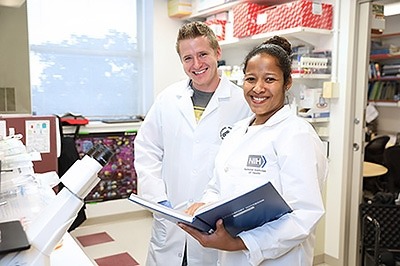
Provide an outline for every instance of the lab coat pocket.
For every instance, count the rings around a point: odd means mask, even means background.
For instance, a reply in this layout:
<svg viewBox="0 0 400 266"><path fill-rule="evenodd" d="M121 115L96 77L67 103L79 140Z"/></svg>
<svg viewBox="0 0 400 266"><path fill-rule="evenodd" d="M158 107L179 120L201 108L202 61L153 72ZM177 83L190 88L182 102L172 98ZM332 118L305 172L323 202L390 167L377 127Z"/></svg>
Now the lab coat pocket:
<svg viewBox="0 0 400 266"><path fill-rule="evenodd" d="M168 224L169 222L164 218L159 215L155 214L154 213L153 225L152 229L153 227L152 237L155 243L156 243L161 246L162 246L165 244L167 236Z"/></svg>

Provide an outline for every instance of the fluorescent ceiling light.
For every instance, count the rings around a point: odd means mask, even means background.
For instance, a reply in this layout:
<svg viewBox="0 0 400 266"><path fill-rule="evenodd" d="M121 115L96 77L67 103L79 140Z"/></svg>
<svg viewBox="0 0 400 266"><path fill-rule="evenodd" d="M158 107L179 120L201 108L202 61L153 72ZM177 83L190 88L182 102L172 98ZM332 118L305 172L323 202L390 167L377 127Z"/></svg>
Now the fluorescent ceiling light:
<svg viewBox="0 0 400 266"><path fill-rule="evenodd" d="M396 2L398 3L385 4L384 7L384 16L390 16L400 14L400 2Z"/></svg>

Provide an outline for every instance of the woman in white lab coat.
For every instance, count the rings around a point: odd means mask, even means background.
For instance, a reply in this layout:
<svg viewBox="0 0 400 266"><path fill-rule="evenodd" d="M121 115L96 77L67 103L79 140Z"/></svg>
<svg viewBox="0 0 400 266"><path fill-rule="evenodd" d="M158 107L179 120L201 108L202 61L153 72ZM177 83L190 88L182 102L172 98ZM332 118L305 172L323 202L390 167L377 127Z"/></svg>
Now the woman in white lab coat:
<svg viewBox="0 0 400 266"><path fill-rule="evenodd" d="M285 102L285 93L292 84L291 74L290 45L285 38L273 37L249 53L245 60L244 96L255 116L238 122L224 141L216 158L215 173L203 197L202 202L213 201L240 192L245 192L269 181L274 185L293 210L293 212L283 216L277 220L248 231L241 232L234 238L225 231L221 219L217 223L217 230L211 235L205 234L183 224L179 225L206 247L219 249L219 265L251 265L312 266L316 226L324 213L321 190L327 175L327 161L322 142L310 124L296 115ZM252 164L250 159L256 156L265 157L265 164ZM195 203L187 212L192 212L203 203Z"/></svg>
<svg viewBox="0 0 400 266"><path fill-rule="evenodd" d="M138 175L138 194L145 198L176 208L183 203L199 201L213 173L215 157L222 140L236 122L252 114L242 95L242 89L231 82L225 76L217 74L217 61L221 56L221 51L214 34L204 23L194 22L183 26L178 34L177 49L188 79L171 85L160 93L141 126L135 139L135 169ZM147 260L147 266L182 265L186 244L187 258L187 264L191 266L216 265L217 261L217 250L204 248L175 224L155 215ZM195 116L194 103L192 97L195 89L210 94L210 99L201 116Z"/></svg>

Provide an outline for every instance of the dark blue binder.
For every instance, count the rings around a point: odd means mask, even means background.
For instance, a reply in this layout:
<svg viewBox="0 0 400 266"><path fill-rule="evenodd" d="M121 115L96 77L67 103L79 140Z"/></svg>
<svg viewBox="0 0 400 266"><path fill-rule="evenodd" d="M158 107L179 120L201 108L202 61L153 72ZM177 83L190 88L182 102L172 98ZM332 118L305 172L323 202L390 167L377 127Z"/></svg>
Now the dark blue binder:
<svg viewBox="0 0 400 266"><path fill-rule="evenodd" d="M216 229L215 224L218 219L223 219L224 225L227 231L234 236L243 231L250 230L277 219L286 214L293 211L270 182L265 184L237 197L208 205L199 209L193 217L181 211L172 209L156 203L148 201L136 195L132 194L129 199L154 212L158 213L167 219L173 222L179 222L184 223L204 232L212 233Z"/></svg>

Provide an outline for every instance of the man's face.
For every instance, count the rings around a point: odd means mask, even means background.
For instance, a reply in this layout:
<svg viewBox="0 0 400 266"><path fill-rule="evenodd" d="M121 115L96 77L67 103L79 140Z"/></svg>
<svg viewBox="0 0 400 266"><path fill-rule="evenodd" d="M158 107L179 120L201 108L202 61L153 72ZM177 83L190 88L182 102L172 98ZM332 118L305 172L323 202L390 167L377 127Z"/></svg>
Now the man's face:
<svg viewBox="0 0 400 266"><path fill-rule="evenodd" d="M179 43L180 58L185 72L192 81L195 88L199 90L206 91L214 91L218 85L219 81L219 78L217 70L217 62L221 56L221 52L219 48L216 52L211 48L209 41L206 37L198 37L194 39L181 40Z"/></svg>

